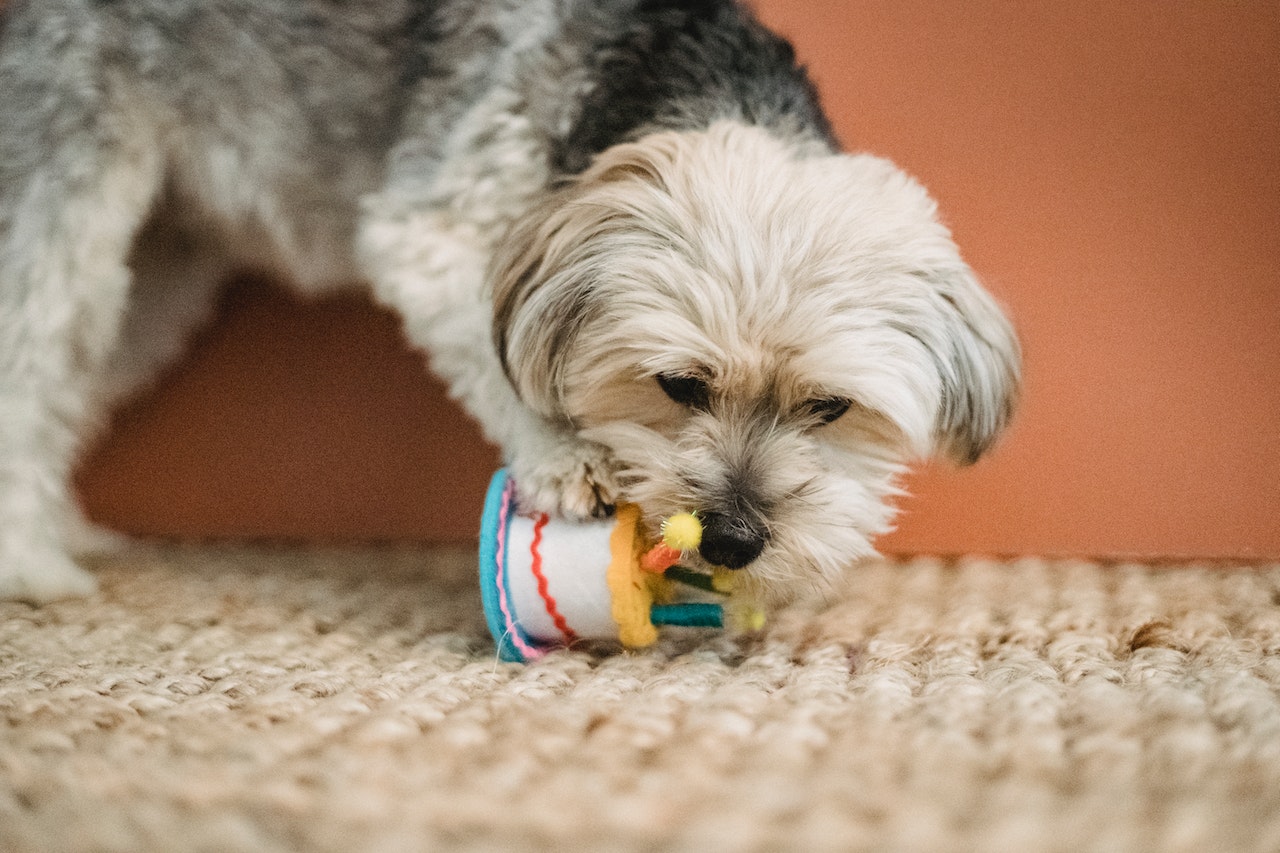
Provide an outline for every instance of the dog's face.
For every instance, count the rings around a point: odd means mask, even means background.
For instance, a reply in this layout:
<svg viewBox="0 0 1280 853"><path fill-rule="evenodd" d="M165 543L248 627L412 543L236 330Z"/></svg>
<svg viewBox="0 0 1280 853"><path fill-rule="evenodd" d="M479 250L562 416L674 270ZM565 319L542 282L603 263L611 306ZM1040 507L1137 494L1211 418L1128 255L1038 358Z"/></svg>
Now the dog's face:
<svg viewBox="0 0 1280 853"><path fill-rule="evenodd" d="M889 527L895 479L908 461L939 451L961 462L973 461L992 441L1011 415L1019 374L1017 343L1008 323L961 259L925 190L887 162L870 156L832 155L785 143L760 130L725 122L705 132L660 133L606 151L586 173L515 225L494 264L495 336L509 376L525 403L611 448L622 469L623 499L640 505L650 525L675 511L698 511L705 528L701 557L708 563L743 569L769 597L785 597L807 583L820 585L855 558L872 553L872 539Z"/></svg>

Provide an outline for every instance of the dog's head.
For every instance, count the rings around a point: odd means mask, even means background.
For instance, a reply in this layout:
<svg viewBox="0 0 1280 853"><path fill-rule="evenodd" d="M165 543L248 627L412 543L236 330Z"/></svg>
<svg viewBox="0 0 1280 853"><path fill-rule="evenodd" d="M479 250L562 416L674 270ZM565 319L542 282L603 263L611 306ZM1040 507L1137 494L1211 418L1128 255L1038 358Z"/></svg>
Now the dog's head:
<svg viewBox="0 0 1280 853"><path fill-rule="evenodd" d="M607 150L586 172L516 224L494 262L495 337L509 377L526 404L610 447L621 464L624 498L641 506L650 524L673 512L695 510L705 522L701 555L708 563L743 569L768 592L784 596L808 579L818 583L872 550L871 540L890 526L895 479L910 460L940 452L964 464L984 453L1011 416L1019 382L1019 348L1009 324L966 266L922 187L883 159L809 151L755 128L723 122L704 132L660 132Z"/></svg>

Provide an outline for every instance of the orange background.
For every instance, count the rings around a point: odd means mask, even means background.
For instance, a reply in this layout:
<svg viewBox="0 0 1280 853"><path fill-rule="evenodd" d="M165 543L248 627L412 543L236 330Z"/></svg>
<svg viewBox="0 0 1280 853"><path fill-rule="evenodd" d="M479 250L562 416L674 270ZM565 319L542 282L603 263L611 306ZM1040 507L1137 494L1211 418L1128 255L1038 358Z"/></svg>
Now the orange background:
<svg viewBox="0 0 1280 853"><path fill-rule="evenodd" d="M969 260L1013 313L1026 349L1026 403L1004 444L972 469L926 471L912 478L900 529L881 544L892 551L1251 557L1280 555L1280 10L1276 2L1210 3L1116 0L1108 2L760 0L757 10L792 39L815 76L844 145L891 157L931 187ZM473 536L483 488L496 459L399 340L395 319L354 298L304 305L276 290L242 282L229 292L220 321L154 394L128 407L82 467L78 485L91 516L128 531L160 535L455 539Z"/></svg>

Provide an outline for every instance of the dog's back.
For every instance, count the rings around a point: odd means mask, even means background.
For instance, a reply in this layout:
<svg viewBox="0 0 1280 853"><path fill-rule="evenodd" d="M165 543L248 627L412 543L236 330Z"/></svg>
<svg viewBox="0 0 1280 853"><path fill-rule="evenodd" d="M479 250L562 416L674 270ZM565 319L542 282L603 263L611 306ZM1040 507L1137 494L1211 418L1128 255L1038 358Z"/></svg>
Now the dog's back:
<svg viewBox="0 0 1280 853"><path fill-rule="evenodd" d="M281 0L219 0L209 3L138 0L94 4L75 0L19 2L10 10L0 48L0 78L9 108L0 107L0 147L10 164L1 183L13 187L12 172L93 170L96 163L147 161L162 172L167 191L180 197L179 207L214 215L233 241L254 243L254 236L239 230L257 223L288 231L275 242L296 243L293 260L303 264L343 237L339 223L350 223L358 195L375 187L398 114L410 16L406 4L377 0L339 8Z"/></svg>

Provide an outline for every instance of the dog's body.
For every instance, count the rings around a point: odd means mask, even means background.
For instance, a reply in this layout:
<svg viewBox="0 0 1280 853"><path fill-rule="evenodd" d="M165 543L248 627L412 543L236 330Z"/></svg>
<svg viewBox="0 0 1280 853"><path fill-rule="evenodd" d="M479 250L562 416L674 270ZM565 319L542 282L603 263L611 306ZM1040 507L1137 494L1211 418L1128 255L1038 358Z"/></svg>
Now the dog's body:
<svg viewBox="0 0 1280 853"><path fill-rule="evenodd" d="M67 481L76 450L113 402L151 381L209 313L217 286L235 266L268 267L312 293L360 280L404 319L405 332L512 462L527 506L579 516L601 514L620 498L640 503L649 521L688 508L704 514L706 561L739 568L782 595L800 579L825 577L863 553L891 519L886 501L904 462L939 448L964 461L982 452L1008 419L1018 383L1017 345L1005 320L966 269L922 189L880 159L839 155L810 85L788 48L731 0L205 0L9 0L0 38L0 596L43 601L93 588L67 554L69 531L79 524Z"/></svg>

